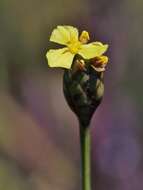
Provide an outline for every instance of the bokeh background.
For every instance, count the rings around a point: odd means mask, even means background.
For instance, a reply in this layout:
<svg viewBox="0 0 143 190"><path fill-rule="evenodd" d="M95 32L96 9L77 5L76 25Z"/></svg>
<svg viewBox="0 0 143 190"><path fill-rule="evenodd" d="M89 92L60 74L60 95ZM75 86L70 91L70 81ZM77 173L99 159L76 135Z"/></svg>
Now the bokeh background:
<svg viewBox="0 0 143 190"><path fill-rule="evenodd" d="M107 54L111 59L105 74L105 93L103 102L94 115L91 125L92 141L92 190L143 190L143 155L142 151L143 147L143 73L143 36L143 0L122 0L118 1L112 0L27 0L0 0L0 190L73 190L80 189L80 156L78 122L75 116L70 110L65 101L62 91L62 79L63 71L60 69L52 69L48 68L45 56L48 49L55 46L49 40L50 33L56 25L66 24L75 26L81 30L89 30L92 39L108 43L110 47Z"/></svg>

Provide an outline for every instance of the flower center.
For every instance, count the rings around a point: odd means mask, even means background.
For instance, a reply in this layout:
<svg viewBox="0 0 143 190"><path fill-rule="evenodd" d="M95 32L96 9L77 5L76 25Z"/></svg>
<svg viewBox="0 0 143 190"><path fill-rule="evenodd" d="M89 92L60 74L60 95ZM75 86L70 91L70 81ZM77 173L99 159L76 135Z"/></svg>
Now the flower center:
<svg viewBox="0 0 143 190"><path fill-rule="evenodd" d="M77 54L81 46L81 42L77 41L75 42L73 42L69 43L68 47L70 52L73 54Z"/></svg>

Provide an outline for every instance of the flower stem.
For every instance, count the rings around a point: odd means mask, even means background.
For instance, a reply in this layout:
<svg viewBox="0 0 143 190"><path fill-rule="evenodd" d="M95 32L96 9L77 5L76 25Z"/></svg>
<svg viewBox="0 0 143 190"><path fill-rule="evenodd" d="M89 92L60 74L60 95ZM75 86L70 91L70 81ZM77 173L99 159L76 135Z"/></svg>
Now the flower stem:
<svg viewBox="0 0 143 190"><path fill-rule="evenodd" d="M86 127L81 125L80 123L80 138L81 154L81 169L82 185L82 190L91 190L91 163L90 156L91 152L90 139L90 129L87 125Z"/></svg>

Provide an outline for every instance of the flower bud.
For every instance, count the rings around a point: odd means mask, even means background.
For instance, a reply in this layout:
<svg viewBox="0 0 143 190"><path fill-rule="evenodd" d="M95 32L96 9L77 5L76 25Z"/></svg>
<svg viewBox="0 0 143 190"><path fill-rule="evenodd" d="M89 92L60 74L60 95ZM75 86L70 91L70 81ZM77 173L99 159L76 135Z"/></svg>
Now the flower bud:
<svg viewBox="0 0 143 190"><path fill-rule="evenodd" d="M80 65L80 61L76 60L75 60L73 64L74 69L68 70L67 69L64 71L63 82L63 86L64 94L68 104L72 110L77 116L79 120L80 123L85 127L89 126L92 116L94 112L97 108L99 104L100 104L104 93L103 72L99 72L97 71L92 67L91 66L90 62L83 64L83 60L82 63L82 67L84 64L84 69L78 69L79 68L83 68L78 65L78 62ZM76 70L75 68L76 66L77 68Z"/></svg>

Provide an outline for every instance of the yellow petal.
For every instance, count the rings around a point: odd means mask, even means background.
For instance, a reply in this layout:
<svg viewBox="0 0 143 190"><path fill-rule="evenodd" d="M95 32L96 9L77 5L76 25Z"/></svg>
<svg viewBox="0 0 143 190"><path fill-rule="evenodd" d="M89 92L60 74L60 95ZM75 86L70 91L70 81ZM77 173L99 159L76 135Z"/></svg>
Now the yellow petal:
<svg viewBox="0 0 143 190"><path fill-rule="evenodd" d="M84 44L85 44L90 40L89 33L86 31L82 31L82 32L79 38L79 41L83 43Z"/></svg>
<svg viewBox="0 0 143 190"><path fill-rule="evenodd" d="M61 48L63 49L53 50L49 50L46 55L47 59L48 59L48 63L50 67L60 67L70 69L71 67L74 56L74 55L69 52L68 49L69 48Z"/></svg>
<svg viewBox="0 0 143 190"><path fill-rule="evenodd" d="M79 49L78 54L80 54L83 58L88 59L95 58L93 57L100 56L105 53L108 47L108 45L106 44L104 45L100 42L94 42L89 44L83 45L82 44L80 51Z"/></svg>
<svg viewBox="0 0 143 190"><path fill-rule="evenodd" d="M69 26L57 26L57 28L53 30L52 35L51 33L50 41L52 41L63 45L67 45L69 42L73 41L77 41L78 39L78 31L75 27Z"/></svg>
<svg viewBox="0 0 143 190"><path fill-rule="evenodd" d="M65 28L66 28L70 35L70 42L74 42L79 40L78 39L79 34L77 28L70 26L65 26Z"/></svg>

